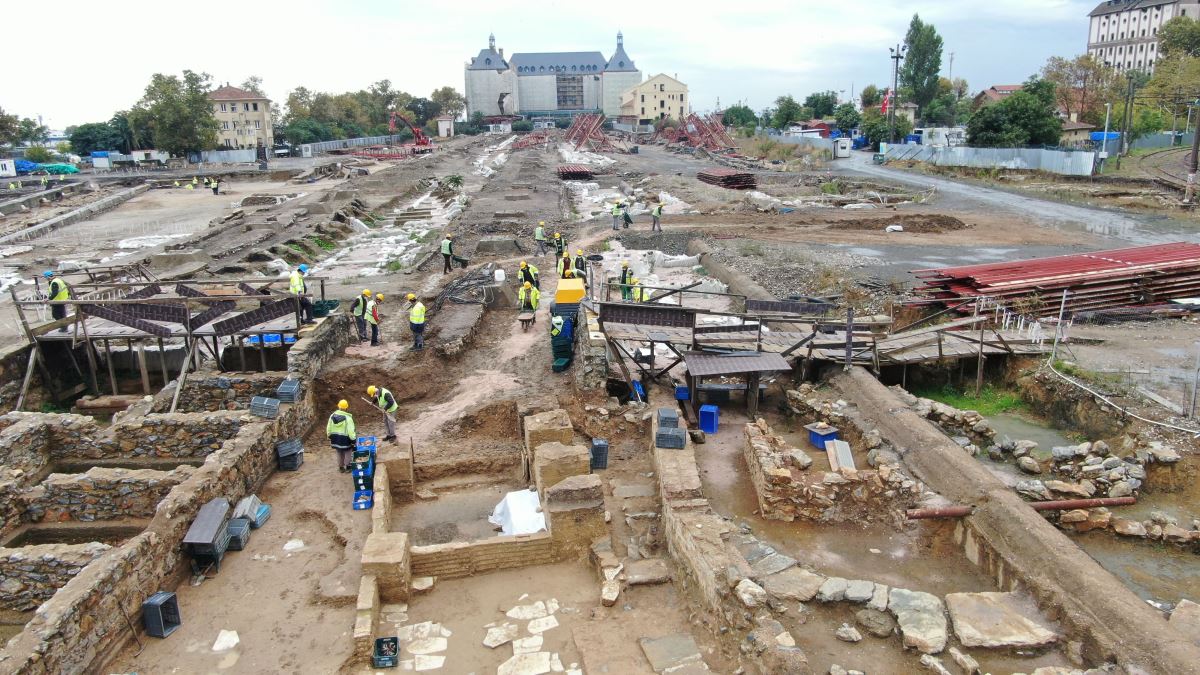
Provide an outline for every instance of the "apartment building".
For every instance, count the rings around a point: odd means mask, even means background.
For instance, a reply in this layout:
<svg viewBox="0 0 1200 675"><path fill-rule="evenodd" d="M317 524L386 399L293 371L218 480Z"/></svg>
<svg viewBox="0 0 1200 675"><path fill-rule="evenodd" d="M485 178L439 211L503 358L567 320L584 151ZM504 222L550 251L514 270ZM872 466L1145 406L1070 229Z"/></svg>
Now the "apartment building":
<svg viewBox="0 0 1200 675"><path fill-rule="evenodd" d="M274 143L270 99L227 84L209 93L209 98L213 105L214 113L219 125L218 132L218 149L251 149L259 147L271 148Z"/></svg>
<svg viewBox="0 0 1200 675"><path fill-rule="evenodd" d="M1200 0L1105 0L1089 13L1088 53L1120 71L1137 70L1152 72L1159 57L1158 30L1165 23L1178 15L1195 19L1200 18Z"/></svg>
<svg viewBox="0 0 1200 675"><path fill-rule="evenodd" d="M687 85L665 74L658 74L622 93L621 118L641 124L649 124L665 118L671 118L679 121L687 116L690 102Z"/></svg>

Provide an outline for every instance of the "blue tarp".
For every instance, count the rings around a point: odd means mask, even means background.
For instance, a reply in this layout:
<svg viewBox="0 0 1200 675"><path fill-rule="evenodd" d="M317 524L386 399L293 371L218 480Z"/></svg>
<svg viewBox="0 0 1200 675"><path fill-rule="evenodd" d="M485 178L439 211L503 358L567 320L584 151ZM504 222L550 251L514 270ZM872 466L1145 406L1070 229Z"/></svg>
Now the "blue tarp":
<svg viewBox="0 0 1200 675"><path fill-rule="evenodd" d="M27 174L32 172L38 170L38 164L24 159L17 159L15 162L15 167L18 174Z"/></svg>
<svg viewBox="0 0 1200 675"><path fill-rule="evenodd" d="M105 158L109 157L109 151L92 151L90 154L91 157L96 158Z"/></svg>
<svg viewBox="0 0 1200 675"><path fill-rule="evenodd" d="M1090 132L1090 140L1097 142L1101 142L1105 140L1105 132ZM1121 136L1121 132L1109 131L1107 140L1118 140Z"/></svg>

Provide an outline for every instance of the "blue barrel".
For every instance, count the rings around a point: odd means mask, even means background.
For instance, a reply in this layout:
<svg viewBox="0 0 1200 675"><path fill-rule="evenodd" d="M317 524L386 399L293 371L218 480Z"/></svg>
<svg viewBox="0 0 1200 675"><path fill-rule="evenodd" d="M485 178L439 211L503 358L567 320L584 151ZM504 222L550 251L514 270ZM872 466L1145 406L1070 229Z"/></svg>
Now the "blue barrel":
<svg viewBox="0 0 1200 675"><path fill-rule="evenodd" d="M700 407L699 418L699 427L707 434L713 434L717 433L719 425L719 408L714 405L704 405Z"/></svg>

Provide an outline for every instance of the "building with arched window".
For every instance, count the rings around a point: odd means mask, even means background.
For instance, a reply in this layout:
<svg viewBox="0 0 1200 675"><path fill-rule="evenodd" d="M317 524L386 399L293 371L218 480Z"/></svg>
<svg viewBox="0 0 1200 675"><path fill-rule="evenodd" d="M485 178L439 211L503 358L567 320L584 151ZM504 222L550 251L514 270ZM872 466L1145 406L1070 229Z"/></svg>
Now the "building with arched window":
<svg viewBox="0 0 1200 675"><path fill-rule="evenodd" d="M641 83L641 73L623 48L623 35L618 32L616 48L611 58L606 59L601 52L516 53L506 59L503 49L496 49L494 35L489 36L489 45L465 65L465 90L468 116L478 111L486 115L566 116L584 112L602 112L612 118L621 113L621 93Z"/></svg>

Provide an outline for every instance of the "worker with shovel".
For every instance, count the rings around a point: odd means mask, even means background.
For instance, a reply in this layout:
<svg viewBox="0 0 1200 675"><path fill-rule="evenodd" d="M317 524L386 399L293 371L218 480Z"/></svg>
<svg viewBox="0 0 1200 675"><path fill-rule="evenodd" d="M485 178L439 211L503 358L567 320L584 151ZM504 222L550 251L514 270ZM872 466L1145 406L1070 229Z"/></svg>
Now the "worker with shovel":
<svg viewBox="0 0 1200 675"><path fill-rule="evenodd" d="M373 402L379 409L383 413L386 432L385 441L396 441L395 424L395 414L398 409L398 404L390 391L385 388L372 385L367 388L367 394L374 400Z"/></svg>

